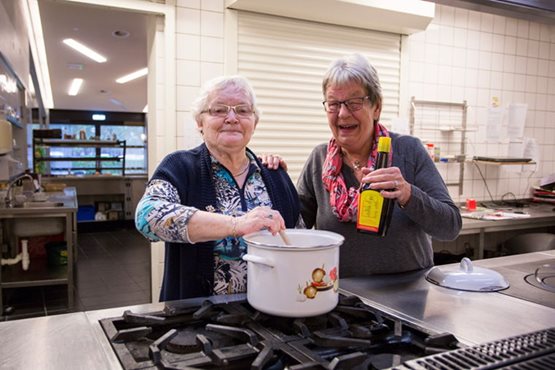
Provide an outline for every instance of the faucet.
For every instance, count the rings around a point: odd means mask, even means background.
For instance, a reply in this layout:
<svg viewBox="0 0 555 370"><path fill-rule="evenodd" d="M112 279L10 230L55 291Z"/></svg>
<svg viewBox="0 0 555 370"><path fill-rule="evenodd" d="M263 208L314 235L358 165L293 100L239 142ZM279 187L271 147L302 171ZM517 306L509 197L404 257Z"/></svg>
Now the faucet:
<svg viewBox="0 0 555 370"><path fill-rule="evenodd" d="M9 183L5 199L5 204L7 208L12 208L14 207L14 203L12 199L13 194L13 188L18 184L22 184L22 180L26 178L31 180L32 185L33 183L34 192L36 192L40 191L40 186L37 181L30 174L26 173L25 173L18 176L13 180Z"/></svg>

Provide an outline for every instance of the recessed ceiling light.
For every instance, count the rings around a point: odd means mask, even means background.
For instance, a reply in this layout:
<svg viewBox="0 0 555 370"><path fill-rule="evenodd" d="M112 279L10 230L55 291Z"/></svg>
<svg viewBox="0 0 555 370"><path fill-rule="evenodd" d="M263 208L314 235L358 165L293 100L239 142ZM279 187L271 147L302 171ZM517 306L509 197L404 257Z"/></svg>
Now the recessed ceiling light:
<svg viewBox="0 0 555 370"><path fill-rule="evenodd" d="M146 75L148 72L148 68L144 68L136 71L129 74L116 79L116 82L122 84L141 77Z"/></svg>
<svg viewBox="0 0 555 370"><path fill-rule="evenodd" d="M116 30L112 32L112 35L117 38L126 38L131 34L127 31L123 30Z"/></svg>
<svg viewBox="0 0 555 370"><path fill-rule="evenodd" d="M70 38L66 39L62 41L67 45L71 47L75 50L90 58L95 61L99 63L103 63L107 61L107 59L106 58L90 48L75 40Z"/></svg>
<svg viewBox="0 0 555 370"><path fill-rule="evenodd" d="M74 78L72 82L68 91L68 95L73 96L77 95L82 85L83 81L83 79L79 78Z"/></svg>

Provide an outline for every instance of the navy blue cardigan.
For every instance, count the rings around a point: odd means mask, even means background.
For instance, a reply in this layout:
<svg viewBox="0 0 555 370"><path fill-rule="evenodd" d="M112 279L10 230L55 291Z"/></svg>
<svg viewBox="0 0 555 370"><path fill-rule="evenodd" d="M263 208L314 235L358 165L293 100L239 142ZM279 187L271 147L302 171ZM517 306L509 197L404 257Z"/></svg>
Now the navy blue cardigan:
<svg viewBox="0 0 555 370"><path fill-rule="evenodd" d="M214 257L213 252L214 242L205 242L193 244L165 242L165 264L163 280L160 296L160 301L164 301L207 296L212 295L214 280ZM166 156L155 171L151 179L160 179L171 183L177 190L182 204L205 211L217 205L216 195L212 175L210 154L204 143L191 150L177 151ZM294 185L288 175L283 169L269 170L262 165L254 153L247 149L255 158L261 170L261 174L273 205L273 209L278 210L284 219L287 228L295 227L299 214L299 201L297 192Z"/></svg>

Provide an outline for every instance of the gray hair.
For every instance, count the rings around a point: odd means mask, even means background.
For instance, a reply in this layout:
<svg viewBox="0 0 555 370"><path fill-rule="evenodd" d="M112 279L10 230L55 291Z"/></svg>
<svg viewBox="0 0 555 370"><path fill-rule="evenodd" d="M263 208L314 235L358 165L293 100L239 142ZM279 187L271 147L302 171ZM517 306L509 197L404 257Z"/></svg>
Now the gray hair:
<svg viewBox="0 0 555 370"><path fill-rule="evenodd" d="M259 119L260 113L256 105L256 96L254 91L248 80L244 77L239 75L234 75L232 76L225 76L217 77L206 82L202 88L200 93L196 100L193 102L192 113L194 118L197 123L201 123L201 116L202 112L208 109L208 101L214 94L230 87L234 88L236 92L241 92L246 94L254 111L255 121L257 123Z"/></svg>
<svg viewBox="0 0 555 370"><path fill-rule="evenodd" d="M366 91L370 101L373 105L378 104L381 106L382 100L382 91L377 71L368 61L366 57L358 53L354 53L337 59L332 62L324 76L322 84L322 91L325 97L327 88L331 85L340 85L355 81L361 84Z"/></svg>

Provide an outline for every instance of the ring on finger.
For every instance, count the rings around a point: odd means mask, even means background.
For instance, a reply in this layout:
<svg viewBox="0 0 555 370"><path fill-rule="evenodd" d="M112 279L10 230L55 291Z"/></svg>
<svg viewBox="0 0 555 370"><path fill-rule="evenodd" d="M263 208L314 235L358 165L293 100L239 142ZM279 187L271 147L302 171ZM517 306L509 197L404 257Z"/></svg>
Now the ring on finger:
<svg viewBox="0 0 555 370"><path fill-rule="evenodd" d="M398 187L398 181L396 180L394 180L394 189L397 189Z"/></svg>

